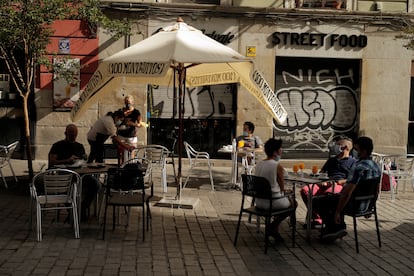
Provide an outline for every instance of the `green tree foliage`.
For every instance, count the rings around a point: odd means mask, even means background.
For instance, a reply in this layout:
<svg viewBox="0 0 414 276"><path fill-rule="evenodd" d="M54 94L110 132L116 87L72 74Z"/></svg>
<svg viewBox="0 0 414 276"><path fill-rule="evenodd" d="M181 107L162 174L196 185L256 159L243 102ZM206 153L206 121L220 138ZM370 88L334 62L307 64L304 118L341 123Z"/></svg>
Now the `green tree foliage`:
<svg viewBox="0 0 414 276"><path fill-rule="evenodd" d="M50 41L50 35L54 32L51 28L52 23L56 20L71 19L76 19L87 20L91 28L103 27L107 31L112 33L115 38L130 33L130 28L127 22L108 19L99 6L99 0L86 0L82 1L78 0L71 1L63 0L24 0L20 1L4 0L0 0L0 57L3 61L11 75L11 80L16 88L19 95L22 100L25 125L26 147L26 151L28 162L29 177L33 176L32 158L30 136L28 99L33 92L35 71L39 64L50 66L50 62L46 54L46 48ZM20 60L24 60L23 64ZM53 71L53 67L49 70Z"/></svg>

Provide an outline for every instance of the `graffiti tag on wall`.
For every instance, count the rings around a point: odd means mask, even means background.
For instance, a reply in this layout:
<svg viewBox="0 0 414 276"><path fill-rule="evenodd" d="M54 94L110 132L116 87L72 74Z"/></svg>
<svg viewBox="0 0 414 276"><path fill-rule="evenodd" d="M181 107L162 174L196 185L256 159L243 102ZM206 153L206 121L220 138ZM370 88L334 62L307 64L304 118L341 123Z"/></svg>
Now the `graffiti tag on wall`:
<svg viewBox="0 0 414 276"><path fill-rule="evenodd" d="M329 152L329 144L334 136L341 134L345 134L352 137L358 132L360 77L359 68L360 60L323 59L309 58L287 58L279 57L276 62L276 94L288 113L288 118L284 124L275 126L274 135L284 140L284 147L287 151L308 152Z"/></svg>
<svg viewBox="0 0 414 276"><path fill-rule="evenodd" d="M237 86L233 84L229 84L227 85L218 85L198 87L188 88L185 89L184 104L184 119L213 118L235 118L234 105ZM177 101L178 95L178 91L176 91L171 87L167 87L149 86L148 97L148 106L151 118L162 118L167 119L174 118L178 119L178 105Z"/></svg>

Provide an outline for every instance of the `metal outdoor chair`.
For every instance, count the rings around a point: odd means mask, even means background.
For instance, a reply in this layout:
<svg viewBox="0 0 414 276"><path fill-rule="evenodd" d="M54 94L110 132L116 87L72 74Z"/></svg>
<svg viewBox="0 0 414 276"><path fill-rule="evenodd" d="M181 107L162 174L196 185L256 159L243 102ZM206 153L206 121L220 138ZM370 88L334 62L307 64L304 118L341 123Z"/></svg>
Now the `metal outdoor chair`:
<svg viewBox="0 0 414 276"><path fill-rule="evenodd" d="M414 178L414 155L391 155L386 157L384 160L385 169L382 170L384 174L389 177L391 199L394 200L398 190L399 186L403 185L402 192L405 192L406 186L407 181L412 185ZM396 185L392 185L393 181ZM394 177L395 183L393 180Z"/></svg>
<svg viewBox="0 0 414 276"><path fill-rule="evenodd" d="M366 218L374 214L378 244L381 249L381 242L377 212L376 203L378 197L380 178L376 178L363 181L357 185L351 196L351 198L347 205L344 209L344 215L351 216L353 219L353 224L355 240L356 252L359 253L359 248L357 228L357 222L356 218L360 217L364 217Z"/></svg>
<svg viewBox="0 0 414 276"><path fill-rule="evenodd" d="M139 146L131 152L131 156L138 158L142 158L147 159L150 168L150 172L149 177L152 183L153 173L156 169L159 169L161 173L161 184L163 188L163 192L166 193L167 191L167 183L166 164L166 160L169 154L169 150L165 147L161 145L150 144L150 145Z"/></svg>
<svg viewBox="0 0 414 276"><path fill-rule="evenodd" d="M270 234L267 227L270 223L271 217L283 214L289 214L290 218L290 222L292 229L292 246L295 247L296 218L296 209L294 205L284 209L272 209L272 200L289 197L295 202L295 186L293 186L293 192L280 197L273 197L270 184L266 178L252 175L242 174L242 182L243 186L242 191L242 199L238 222L234 241L234 245L236 246L243 213L256 216L265 218L265 254L267 252ZM258 208L249 204L249 207L245 207L246 198L250 198L253 202L257 198L269 200L269 207L267 210Z"/></svg>
<svg viewBox="0 0 414 276"><path fill-rule="evenodd" d="M149 228L149 221L152 216L151 215L150 207L149 202L150 204L150 200L154 195L154 184L151 176L151 172L152 168L150 164L150 161L144 158L135 157L137 158L132 158L124 162L121 167L124 168L131 167L131 165L136 164L140 164L141 169L144 173L145 172L143 176L144 178L144 187L146 190L150 189L150 191L149 195L147 192L146 200L147 212L146 218L147 226L147 231ZM128 227L130 216L130 212L131 208L129 206L128 211L127 225Z"/></svg>
<svg viewBox="0 0 414 276"><path fill-rule="evenodd" d="M113 231L115 228L115 223L116 207L123 207L128 208L128 221L131 211L130 207L142 207L142 237L145 242L145 207L147 207L147 222L149 219L149 199L153 196L146 194L146 187L144 183L144 178L146 169L141 162L133 162L131 161L120 168L110 168L108 171L107 180L105 184L106 188L105 197L105 206L103 228L103 238L105 240L107 211L109 205L113 207Z"/></svg>
<svg viewBox="0 0 414 276"><path fill-rule="evenodd" d="M19 143L19 141L16 141L6 146L2 145L0 145L0 173L3 180L3 182L6 188L8 188L8 186L2 170L4 168L8 166L9 166L10 169L13 175L16 182L17 184L18 180L16 176L12 165L10 160L13 154Z"/></svg>
<svg viewBox="0 0 414 276"><path fill-rule="evenodd" d="M204 162L200 159L205 159L204 163L207 163L209 171L210 182L212 191L214 191L214 184L210 159L209 153L200 151L196 151L189 143L184 141L184 147L185 147L190 166L186 180L183 186L184 189L190 177L191 173L195 167L202 164Z"/></svg>
<svg viewBox="0 0 414 276"><path fill-rule="evenodd" d="M34 177L30 185L30 193L31 197L30 210L30 225L32 226L33 207L35 207L36 217L36 226L37 240L42 241L42 212L44 211L68 209L72 210L72 217L75 234L75 238L79 239L79 220L77 208L77 189L80 183L80 178L79 174L73 171L65 169L51 169L37 174ZM37 188L36 185L40 185Z"/></svg>
<svg viewBox="0 0 414 276"><path fill-rule="evenodd" d="M178 187L177 178L175 164L175 159L174 159L176 156L177 138L175 137L171 139L172 141L171 147L169 151L168 150L167 158L168 156L170 160L166 159L166 164L168 165L172 165L173 169L174 179L176 183L176 184Z"/></svg>

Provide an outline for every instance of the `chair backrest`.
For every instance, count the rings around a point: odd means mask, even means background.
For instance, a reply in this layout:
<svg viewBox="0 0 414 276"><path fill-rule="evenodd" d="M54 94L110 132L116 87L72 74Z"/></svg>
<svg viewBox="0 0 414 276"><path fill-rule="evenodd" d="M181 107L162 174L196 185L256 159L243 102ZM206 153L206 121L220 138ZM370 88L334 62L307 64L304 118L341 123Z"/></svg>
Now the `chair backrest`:
<svg viewBox="0 0 414 276"><path fill-rule="evenodd" d="M377 178L368 179L363 181L362 181L358 184L353 192L351 197L352 199L361 200L361 198L371 197L376 199L377 195L378 197L380 179L379 177Z"/></svg>
<svg viewBox="0 0 414 276"><path fill-rule="evenodd" d="M403 172L408 174L412 174L413 170L414 158L412 157L400 156L395 159L395 164L398 171Z"/></svg>
<svg viewBox="0 0 414 276"><path fill-rule="evenodd" d="M184 143L185 151L187 152L187 156L190 161L191 161L191 159L197 156L201 152L196 150L189 144L190 143L184 141Z"/></svg>
<svg viewBox="0 0 414 276"><path fill-rule="evenodd" d="M142 158L147 159L150 164L159 166L161 167L165 165L166 159L169 153L169 150L165 147L161 145L155 145L149 144L151 145L140 146L133 151L133 156L138 158Z"/></svg>
<svg viewBox="0 0 414 276"><path fill-rule="evenodd" d="M138 163L131 163L126 165L122 168L109 168L108 172L106 185L108 189L127 191L133 190L144 189L144 179L145 171L141 170L141 165Z"/></svg>
<svg viewBox="0 0 414 276"><path fill-rule="evenodd" d="M151 169L151 165L148 159L143 158L139 157L134 157L124 162L121 166L121 168L137 168L142 171L145 176L147 176L149 173Z"/></svg>
<svg viewBox="0 0 414 276"><path fill-rule="evenodd" d="M381 169L382 170L383 170L385 161L385 158L379 154L374 152L372 154L372 160L378 164Z"/></svg>
<svg viewBox="0 0 414 276"><path fill-rule="evenodd" d="M11 156L16 149L19 143L19 141L16 141L12 143L7 146L7 150L9 154L10 158Z"/></svg>
<svg viewBox="0 0 414 276"><path fill-rule="evenodd" d="M9 161L12 157L13 154L17 147L19 143L19 141L16 141L6 146L0 146L0 165L5 163Z"/></svg>
<svg viewBox="0 0 414 276"><path fill-rule="evenodd" d="M0 146L0 167L3 167L4 164L7 164L7 147L5 146Z"/></svg>
<svg viewBox="0 0 414 276"><path fill-rule="evenodd" d="M165 143L166 148L170 151L168 153L171 158L171 156L175 156L176 153L177 155L177 142L178 140L176 136L167 136L166 138L168 142Z"/></svg>
<svg viewBox="0 0 414 276"><path fill-rule="evenodd" d="M51 169L46 171L38 173L33 179L31 184L33 189L36 186L34 185L42 183L43 185L43 194L45 198L46 204L48 201L48 196L67 195L68 198L75 197L77 192L77 188L80 182L80 175L72 170L64 169Z"/></svg>
<svg viewBox="0 0 414 276"><path fill-rule="evenodd" d="M268 199L272 199L272 193L270 184L266 178L258 176L252 175L242 174L242 179L243 187L242 191L243 195L244 195L256 198Z"/></svg>
<svg viewBox="0 0 414 276"><path fill-rule="evenodd" d="M380 177L365 180L360 182L356 187L352 194L348 204L355 213L364 213L372 210L375 204L378 197L380 184Z"/></svg>

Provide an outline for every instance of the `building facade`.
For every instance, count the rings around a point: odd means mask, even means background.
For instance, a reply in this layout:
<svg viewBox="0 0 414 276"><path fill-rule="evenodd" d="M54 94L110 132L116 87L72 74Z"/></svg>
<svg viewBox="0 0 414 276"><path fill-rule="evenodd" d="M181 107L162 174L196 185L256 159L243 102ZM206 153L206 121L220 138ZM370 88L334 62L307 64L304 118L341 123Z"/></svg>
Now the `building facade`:
<svg viewBox="0 0 414 276"><path fill-rule="evenodd" d="M338 134L345 134L353 138L359 135L368 135L374 139L376 152L399 153L413 152L414 140L412 102L413 51L404 46L407 42L396 37L411 23L412 1L290 1L165 1L101 1L106 14L114 18L128 18L133 28L132 36L115 41L103 30L99 29L96 38L92 38L96 43L96 50L90 50L89 60L93 61L87 72L80 72L80 91L84 88L89 75L97 62L151 35L161 27L173 24L180 15L187 24L195 27L216 40L251 58L271 86L288 113L288 120L282 124L276 124L256 99L239 84L190 88L186 89L184 138L199 148L210 152L218 158L217 149L230 142L233 137L242 133L243 122L252 121L256 126L255 134L259 135L264 141L273 136L283 138L286 157L299 158L327 157L331 140ZM115 91L92 106L79 121L75 122L80 128L79 140L87 146L86 133L97 118L122 106L124 95L134 94L136 105L149 125L148 130L139 129L139 143L157 143L169 146L176 130L178 115L174 87L159 87L148 85L133 85L125 83ZM53 107L55 87L39 85L34 98L37 116L34 126L35 130L36 158L45 159L51 143L63 138L64 127L71 122L69 113ZM75 43L71 37L62 36L56 41ZM84 57L73 54L84 64Z"/></svg>

